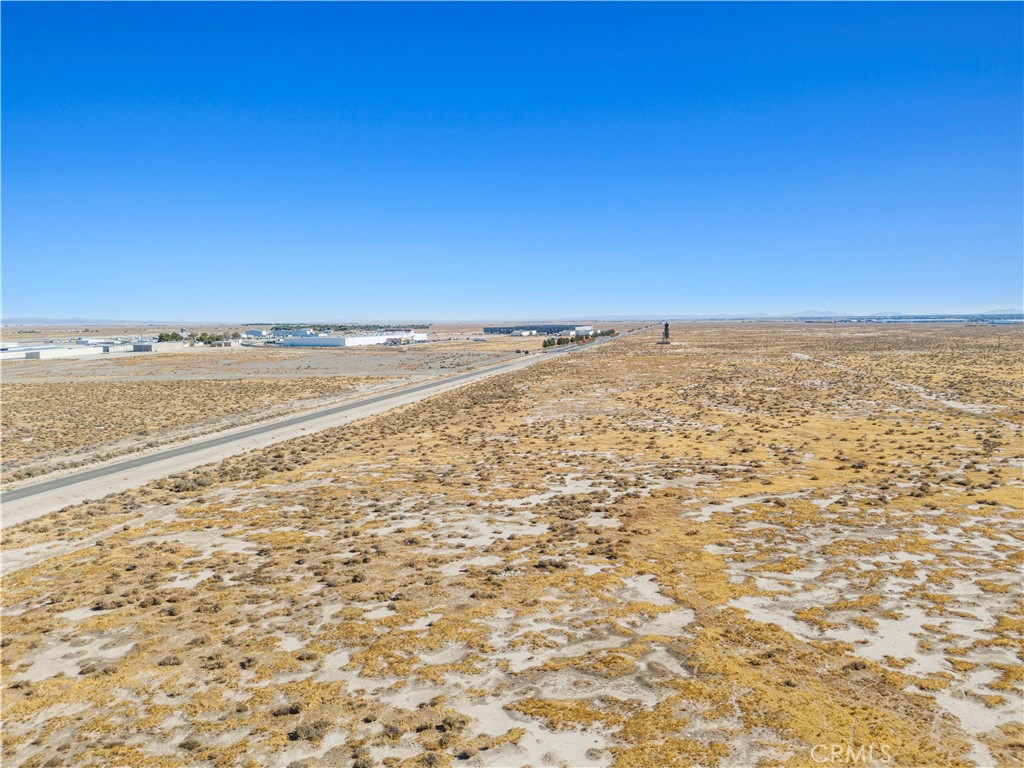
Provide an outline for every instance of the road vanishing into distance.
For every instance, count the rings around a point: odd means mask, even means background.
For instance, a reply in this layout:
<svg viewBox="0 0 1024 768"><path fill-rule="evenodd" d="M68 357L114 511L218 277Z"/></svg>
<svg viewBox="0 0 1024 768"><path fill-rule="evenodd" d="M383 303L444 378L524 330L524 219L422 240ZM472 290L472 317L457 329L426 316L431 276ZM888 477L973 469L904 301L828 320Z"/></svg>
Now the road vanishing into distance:
<svg viewBox="0 0 1024 768"><path fill-rule="evenodd" d="M76 504L133 488L149 482L287 440L340 426L488 378L513 371L566 354L579 353L621 337L612 335L581 346L573 345L546 353L531 353L520 358L493 364L445 378L418 384L322 409L200 439L135 457L111 462L58 477L22 486L0 493L0 528L6 528Z"/></svg>

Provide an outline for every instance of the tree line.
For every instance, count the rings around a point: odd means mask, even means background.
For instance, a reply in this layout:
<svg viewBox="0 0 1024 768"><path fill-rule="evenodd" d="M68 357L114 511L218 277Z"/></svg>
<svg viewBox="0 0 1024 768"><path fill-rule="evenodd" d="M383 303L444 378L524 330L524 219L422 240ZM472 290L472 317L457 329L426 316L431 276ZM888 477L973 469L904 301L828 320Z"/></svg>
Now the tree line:
<svg viewBox="0 0 1024 768"><path fill-rule="evenodd" d="M549 337L544 340L542 346L548 348L559 346L564 346L575 343L580 344L585 343L590 340L597 337L602 337L615 335L616 331L613 329L602 330L575 337Z"/></svg>
<svg viewBox="0 0 1024 768"><path fill-rule="evenodd" d="M218 334L203 332L199 334L192 333L188 335L188 341L193 344L196 343L209 344L216 341L221 341L231 339L240 339L242 335L238 332ZM174 342L186 340L179 332L161 332L157 338L157 342Z"/></svg>

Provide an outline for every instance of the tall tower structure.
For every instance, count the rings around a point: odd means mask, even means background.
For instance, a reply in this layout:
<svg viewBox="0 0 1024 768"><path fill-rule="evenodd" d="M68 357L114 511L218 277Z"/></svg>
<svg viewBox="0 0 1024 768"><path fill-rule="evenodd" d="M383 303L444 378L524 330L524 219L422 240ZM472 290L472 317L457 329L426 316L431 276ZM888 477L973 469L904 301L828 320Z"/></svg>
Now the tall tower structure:
<svg viewBox="0 0 1024 768"><path fill-rule="evenodd" d="M662 339L657 343L664 345L670 345L669 334L669 323L665 321L663 330Z"/></svg>

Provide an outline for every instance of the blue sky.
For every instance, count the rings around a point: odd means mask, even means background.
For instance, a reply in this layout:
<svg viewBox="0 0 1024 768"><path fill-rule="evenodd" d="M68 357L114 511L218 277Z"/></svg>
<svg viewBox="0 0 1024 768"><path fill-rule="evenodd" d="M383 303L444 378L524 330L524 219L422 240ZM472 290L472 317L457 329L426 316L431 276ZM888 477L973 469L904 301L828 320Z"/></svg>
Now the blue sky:
<svg viewBox="0 0 1024 768"><path fill-rule="evenodd" d="M802 311L980 311L1021 305L1024 265L1022 4L805 4L551 4L3 3L2 8L2 315L186 320L447 319Z"/></svg>

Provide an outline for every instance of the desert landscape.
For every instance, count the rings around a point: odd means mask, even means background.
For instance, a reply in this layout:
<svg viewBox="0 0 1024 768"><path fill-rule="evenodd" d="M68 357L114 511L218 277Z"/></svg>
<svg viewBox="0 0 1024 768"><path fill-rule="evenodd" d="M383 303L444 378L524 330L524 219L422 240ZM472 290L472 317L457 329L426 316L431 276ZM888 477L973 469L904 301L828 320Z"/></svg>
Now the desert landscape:
<svg viewBox="0 0 1024 768"><path fill-rule="evenodd" d="M653 329L491 379L351 425L310 435L5 529L2 625L3 762L12 766L550 766L783 765L1018 766L1024 759L1024 521L1020 384L1024 342L1017 327L984 324L674 323L670 345ZM328 373L313 352L311 375L275 380L255 357L225 408L346 395L377 375L366 367ZM132 380L76 362L60 363L63 385L97 409L102 389L119 380L139 403L175 376L154 370ZM4 455L9 459L8 409L35 419L33 388L48 383L5 374ZM90 448L100 433L80 429L52 437L46 456ZM225 385L222 373L207 379L199 368L179 386ZM474 355L468 338L445 354Z"/></svg>
<svg viewBox="0 0 1024 768"><path fill-rule="evenodd" d="M409 383L456 373L514 357L518 349L540 349L540 340L492 337L485 343L472 342L464 328L447 329L440 341L414 347L385 347L342 349L251 347L234 348L186 347L173 353L111 355L100 358L4 361L0 395L4 406L0 415L4 439L0 483L7 484L120 456L239 426L320 408Z"/></svg>

